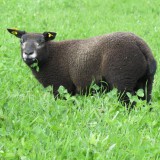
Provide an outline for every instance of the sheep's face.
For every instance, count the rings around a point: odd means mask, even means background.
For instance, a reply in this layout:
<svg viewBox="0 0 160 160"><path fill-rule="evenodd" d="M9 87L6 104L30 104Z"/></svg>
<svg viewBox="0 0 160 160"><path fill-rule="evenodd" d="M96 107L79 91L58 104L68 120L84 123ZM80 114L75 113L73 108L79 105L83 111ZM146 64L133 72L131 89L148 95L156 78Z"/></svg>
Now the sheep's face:
<svg viewBox="0 0 160 160"><path fill-rule="evenodd" d="M13 33L16 37L20 38L21 48L22 58L26 64L30 66L35 63L37 63L39 64L44 62L48 57L46 50L46 42L55 38L56 34L57 33L51 32L44 32L43 34L33 33L26 33L25 31L21 31L13 29L8 29L8 30L12 35Z"/></svg>

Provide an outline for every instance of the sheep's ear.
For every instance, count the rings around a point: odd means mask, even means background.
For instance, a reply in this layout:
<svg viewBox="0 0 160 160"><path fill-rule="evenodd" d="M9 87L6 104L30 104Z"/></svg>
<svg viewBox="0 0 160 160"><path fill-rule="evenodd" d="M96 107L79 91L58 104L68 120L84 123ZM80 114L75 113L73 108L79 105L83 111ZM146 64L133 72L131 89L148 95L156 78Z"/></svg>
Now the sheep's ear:
<svg viewBox="0 0 160 160"><path fill-rule="evenodd" d="M21 36L23 35L27 32L23 31L22 31L15 29L7 29L9 33L13 34L14 35L19 38L23 37Z"/></svg>
<svg viewBox="0 0 160 160"><path fill-rule="evenodd" d="M56 33L54 32L44 32L43 35L46 41L47 41L55 39L56 35Z"/></svg>

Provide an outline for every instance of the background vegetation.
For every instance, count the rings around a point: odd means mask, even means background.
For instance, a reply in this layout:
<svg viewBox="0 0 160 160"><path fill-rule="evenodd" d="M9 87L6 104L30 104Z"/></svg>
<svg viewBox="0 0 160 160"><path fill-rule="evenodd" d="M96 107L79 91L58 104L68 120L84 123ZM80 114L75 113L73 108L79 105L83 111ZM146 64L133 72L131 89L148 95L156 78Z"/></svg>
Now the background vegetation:
<svg viewBox="0 0 160 160"><path fill-rule="evenodd" d="M160 159L160 81L160 73L158 67L153 88L153 101L152 105L153 110L149 113L149 106L144 102L137 100L137 107L129 114L124 107L117 101L116 90L106 94L97 94L89 97L83 96L70 97L63 88L60 88L61 97L65 96L67 100L55 100L49 92L50 89L44 89L32 75L30 70L22 61L20 54L20 49L19 40L7 32L5 28L16 28L32 32L36 32L53 31L57 32L57 41L67 39L80 39L117 31L130 31L142 37L150 46L159 66L160 40L160 1L158 0L96 0L59 0L55 1L49 0L0 0L0 28L1 32L0 39L0 160L46 160L62 159L75 160L88 160L97 159L102 160L106 159L139 160L156 160ZM135 96L131 98L137 99Z"/></svg>

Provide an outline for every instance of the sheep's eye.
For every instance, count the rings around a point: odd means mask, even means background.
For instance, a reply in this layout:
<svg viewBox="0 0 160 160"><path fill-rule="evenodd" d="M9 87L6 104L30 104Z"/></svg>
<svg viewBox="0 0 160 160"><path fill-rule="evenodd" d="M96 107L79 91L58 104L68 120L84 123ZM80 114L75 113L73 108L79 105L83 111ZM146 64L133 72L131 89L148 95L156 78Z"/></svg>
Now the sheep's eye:
<svg viewBox="0 0 160 160"><path fill-rule="evenodd" d="M37 45L40 46L45 42L41 40L37 42Z"/></svg>
<svg viewBox="0 0 160 160"><path fill-rule="evenodd" d="M24 40L22 39L20 39L20 43L23 44L24 42Z"/></svg>

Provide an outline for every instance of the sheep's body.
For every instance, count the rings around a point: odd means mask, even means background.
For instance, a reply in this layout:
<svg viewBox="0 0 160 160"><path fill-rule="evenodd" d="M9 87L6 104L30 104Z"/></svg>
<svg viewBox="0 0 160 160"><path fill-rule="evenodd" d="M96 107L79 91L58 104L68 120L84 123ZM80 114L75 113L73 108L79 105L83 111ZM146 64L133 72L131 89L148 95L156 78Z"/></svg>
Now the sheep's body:
<svg viewBox="0 0 160 160"><path fill-rule="evenodd" d="M102 80L102 79L106 81L110 89L114 87L118 88L119 91L127 91L133 93L141 88L145 89L146 82L149 81L148 85L151 88L153 80L154 75L156 70L156 63L150 50L146 43L141 39L135 35L131 33L115 33L83 40L74 40L58 42L47 42L47 50L50 55L47 62L43 66L42 65L38 73L35 69L32 69L33 73L38 80L45 87L52 85L54 86L55 94L60 84L67 88L69 92L76 93L86 89L86 87L90 85L93 80L98 83ZM151 89L150 89L149 93L148 98L151 93Z"/></svg>
<svg viewBox="0 0 160 160"><path fill-rule="evenodd" d="M81 91L85 91L90 85L93 80L98 84L102 80L108 84L108 88L111 89L115 86L119 92L129 92L133 94L139 89L141 88L145 90L146 84L147 82L147 94L143 98L149 102L151 98L151 93L154 76L156 69L156 62L147 44L140 38L132 33L124 32L119 32L110 34L87 39L83 40L70 40L58 42L50 42L52 41L45 42L46 49L44 54L48 55L47 59L39 67L39 72L36 71L35 68L31 68L34 75L44 87L51 85L54 87L54 92L55 96L60 85L63 85L69 92L73 94L78 93ZM28 36L32 35L32 33L27 33Z"/></svg>

